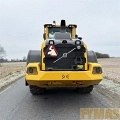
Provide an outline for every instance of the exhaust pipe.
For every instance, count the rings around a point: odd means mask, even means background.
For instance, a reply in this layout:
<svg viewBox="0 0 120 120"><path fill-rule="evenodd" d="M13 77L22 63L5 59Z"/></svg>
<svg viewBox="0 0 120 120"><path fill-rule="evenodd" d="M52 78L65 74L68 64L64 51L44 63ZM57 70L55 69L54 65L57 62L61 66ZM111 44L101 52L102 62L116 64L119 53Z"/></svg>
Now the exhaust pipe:
<svg viewBox="0 0 120 120"><path fill-rule="evenodd" d="M65 20L61 20L60 31L61 33L65 33L66 31L66 21Z"/></svg>

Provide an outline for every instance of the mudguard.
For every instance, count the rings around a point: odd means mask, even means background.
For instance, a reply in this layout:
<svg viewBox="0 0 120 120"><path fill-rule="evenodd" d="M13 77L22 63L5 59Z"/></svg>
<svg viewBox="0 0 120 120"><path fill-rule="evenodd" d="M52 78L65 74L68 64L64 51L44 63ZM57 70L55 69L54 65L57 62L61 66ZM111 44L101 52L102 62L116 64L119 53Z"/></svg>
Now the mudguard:
<svg viewBox="0 0 120 120"><path fill-rule="evenodd" d="M41 62L41 51L39 50L29 50L27 57L27 66L29 63L40 62Z"/></svg>
<svg viewBox="0 0 120 120"><path fill-rule="evenodd" d="M98 63L97 58L97 57L94 51L88 51L88 62L97 63Z"/></svg>

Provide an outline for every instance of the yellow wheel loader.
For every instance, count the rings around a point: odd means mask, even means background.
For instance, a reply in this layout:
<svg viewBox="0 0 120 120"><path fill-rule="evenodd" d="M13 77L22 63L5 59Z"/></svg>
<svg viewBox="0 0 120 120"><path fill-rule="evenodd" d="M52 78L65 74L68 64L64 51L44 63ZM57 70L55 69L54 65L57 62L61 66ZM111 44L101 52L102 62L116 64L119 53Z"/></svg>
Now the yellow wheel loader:
<svg viewBox="0 0 120 120"><path fill-rule="evenodd" d="M88 51L87 46L82 40L82 38L77 36L76 31L77 25L73 24L70 24L66 25L66 21L62 19L60 25L56 25L56 23L54 20L53 24L45 24L44 27L44 32L43 36L44 40L41 46L41 50L31 50L28 52L27 61L26 72L25 81L26 85L28 85L32 94L37 94L44 93L47 88L58 87L72 87L84 93L90 93L93 89L94 85L97 85L103 78L102 69L101 65L97 62L97 58L95 53L93 52L95 51Z"/></svg>

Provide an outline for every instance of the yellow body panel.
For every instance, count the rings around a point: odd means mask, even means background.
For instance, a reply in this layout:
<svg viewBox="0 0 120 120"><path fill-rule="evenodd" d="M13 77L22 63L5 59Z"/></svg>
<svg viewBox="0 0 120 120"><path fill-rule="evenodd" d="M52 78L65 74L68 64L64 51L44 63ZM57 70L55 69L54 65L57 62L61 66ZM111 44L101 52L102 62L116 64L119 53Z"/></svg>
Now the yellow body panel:
<svg viewBox="0 0 120 120"><path fill-rule="evenodd" d="M37 75L27 74L26 72L26 80L29 85L35 85L41 87L86 87L90 85L95 85L97 84L102 80L103 76L102 74L92 74L92 70L94 66L98 66L98 67L100 66L101 68L100 64L96 63L89 63L89 70L87 71L41 71L40 68L40 63L29 63L27 67L37 67L38 74Z"/></svg>

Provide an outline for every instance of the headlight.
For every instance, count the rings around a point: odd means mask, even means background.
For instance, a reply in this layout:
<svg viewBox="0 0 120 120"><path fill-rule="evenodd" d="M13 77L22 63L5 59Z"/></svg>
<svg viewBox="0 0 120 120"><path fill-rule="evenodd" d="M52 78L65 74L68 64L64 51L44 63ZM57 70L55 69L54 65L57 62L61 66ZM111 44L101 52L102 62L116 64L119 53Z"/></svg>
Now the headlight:
<svg viewBox="0 0 120 120"><path fill-rule="evenodd" d="M76 45L80 45L81 43L81 41L77 40L75 42Z"/></svg>
<svg viewBox="0 0 120 120"><path fill-rule="evenodd" d="M81 46L77 46L76 45L77 49L81 49Z"/></svg>
<svg viewBox="0 0 120 120"><path fill-rule="evenodd" d="M28 67L27 69L27 73L30 74L38 74L37 69L36 67Z"/></svg>
<svg viewBox="0 0 120 120"><path fill-rule="evenodd" d="M50 45L53 45L54 43L53 39L52 41L51 39L49 42Z"/></svg>
<svg viewBox="0 0 120 120"><path fill-rule="evenodd" d="M102 74L102 68L100 67L93 67L93 69L92 73L95 74Z"/></svg>
<svg viewBox="0 0 120 120"><path fill-rule="evenodd" d="M33 73L33 68L31 66L28 70L29 73Z"/></svg>

